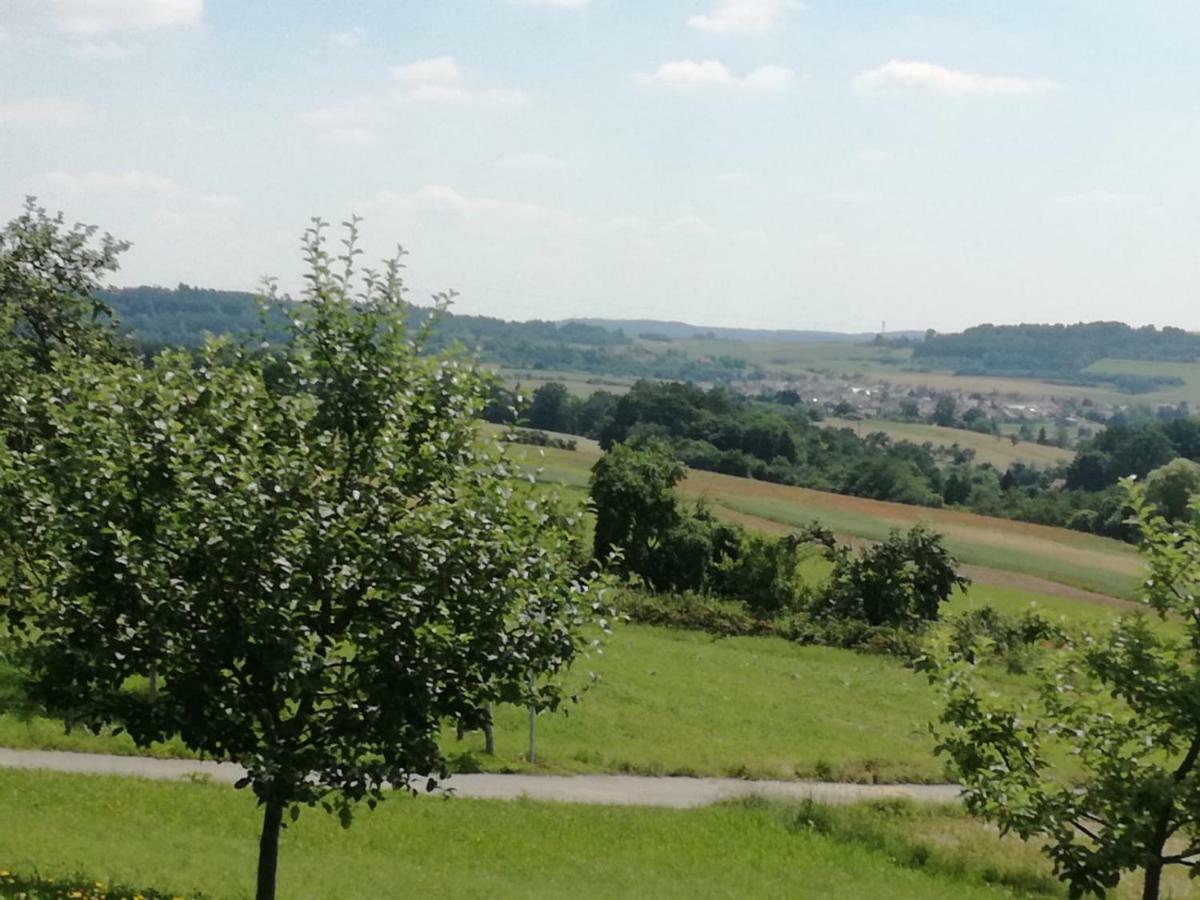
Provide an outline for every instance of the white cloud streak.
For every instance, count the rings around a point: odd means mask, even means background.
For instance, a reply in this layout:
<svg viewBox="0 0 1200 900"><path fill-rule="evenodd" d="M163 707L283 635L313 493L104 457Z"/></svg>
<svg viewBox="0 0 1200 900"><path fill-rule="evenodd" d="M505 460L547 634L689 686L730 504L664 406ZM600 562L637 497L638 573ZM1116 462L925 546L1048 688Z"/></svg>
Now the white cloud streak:
<svg viewBox="0 0 1200 900"><path fill-rule="evenodd" d="M363 27L357 26L353 26L334 33L330 35L329 40L334 46L345 49L351 49L357 47L362 41L366 35L366 31Z"/></svg>
<svg viewBox="0 0 1200 900"><path fill-rule="evenodd" d="M98 35L121 31L130 31L193 26L200 24L203 16L203 0L44 0L43 9L47 10L54 24L71 34L82 35Z"/></svg>
<svg viewBox="0 0 1200 900"><path fill-rule="evenodd" d="M591 0L509 0L516 5L542 7L562 10L579 11L587 8L590 4Z"/></svg>
<svg viewBox="0 0 1200 900"><path fill-rule="evenodd" d="M930 62L892 60L877 68L861 72L852 79L852 88L861 95L885 95L918 94L952 97L1031 96L1053 92L1061 88L1058 83L1047 78L1003 75L989 75L951 69Z"/></svg>
<svg viewBox="0 0 1200 900"><path fill-rule="evenodd" d="M692 16L686 21L689 27L714 34L761 34L769 31L779 24L789 10L801 8L801 4L782 0L724 0L709 12Z"/></svg>
<svg viewBox="0 0 1200 900"><path fill-rule="evenodd" d="M59 98L45 97L0 101L0 124L43 126L62 126L77 125L95 117L92 111L80 103Z"/></svg>
<svg viewBox="0 0 1200 900"><path fill-rule="evenodd" d="M661 64L653 72L635 74L635 81L642 84L655 85L681 90L724 89L756 94L776 93L786 90L795 79L794 71L785 67L774 65L767 65L756 68L741 76L735 74L723 63L711 60L701 61L681 60Z"/></svg>

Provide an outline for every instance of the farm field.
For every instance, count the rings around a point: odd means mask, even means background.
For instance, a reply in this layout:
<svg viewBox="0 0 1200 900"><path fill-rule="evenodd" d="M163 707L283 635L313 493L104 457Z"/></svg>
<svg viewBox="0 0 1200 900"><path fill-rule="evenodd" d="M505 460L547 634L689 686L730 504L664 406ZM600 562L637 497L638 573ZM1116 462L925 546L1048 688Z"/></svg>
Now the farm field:
<svg viewBox="0 0 1200 900"><path fill-rule="evenodd" d="M965 563L1035 577L1117 597L1130 597L1137 589L1141 564L1133 547L1117 541L1073 531L946 509L934 509L866 499L746 479L693 469L678 490L686 497L704 497L718 513L747 526L781 534L818 519L842 535L872 540L883 538L889 530L925 522L946 536L949 548ZM533 471L540 470L539 479L578 488L587 487L589 469L599 455L599 448L585 445L574 451L514 446L509 451Z"/></svg>
<svg viewBox="0 0 1200 900"><path fill-rule="evenodd" d="M1018 461L1030 465L1047 467L1070 462L1074 457L1074 450L1050 446L1045 446L1029 441L1022 441L1015 445L1005 436L994 436L966 430L919 423L895 422L879 419L851 420L830 417L819 424L827 428L847 428L863 436L881 431L894 441L907 441L918 444L931 443L935 446L950 447L955 445L975 451L975 460L980 463L989 463L1001 470Z"/></svg>
<svg viewBox="0 0 1200 900"><path fill-rule="evenodd" d="M364 808L348 831L320 811L308 811L282 835L279 896L313 898L388 896L559 897L585 890L588 897L661 897L780 896L838 898L965 898L1065 896L1030 849L1013 841L1000 843L959 814L948 810L918 810L899 805L828 810L750 800L689 811L394 796L371 814ZM18 875L36 871L44 877L113 881L183 897L242 898L251 895L260 814L251 795L222 786L13 771L0 773L0 818L6 823L2 867Z"/></svg>
<svg viewBox="0 0 1200 900"><path fill-rule="evenodd" d="M744 359L772 375L797 377L816 371L868 381L877 380L904 387L915 387L1041 399L1069 397L1088 398L1098 402L1122 404L1134 401L1147 404L1176 402L1187 393L1193 401L1200 401L1200 364L1195 364L1184 374L1172 371L1157 371L1156 367L1174 365L1133 361L1099 361L1090 371L1110 373L1173 374L1188 380L1188 388L1169 388L1134 396L1111 388L1059 384L1035 379L985 375L960 375L948 370L921 371L911 368L911 350L849 343L815 343L688 339L669 343L642 342L643 346L660 353L670 348L692 357L727 355Z"/></svg>
<svg viewBox="0 0 1200 900"><path fill-rule="evenodd" d="M1178 363L1115 359L1102 359L1093 364L1085 371L1093 373L1174 377L1183 380L1184 386L1168 386L1147 395L1139 395L1139 400L1143 397L1153 398L1153 402L1170 403L1185 401L1193 405L1200 402L1200 363Z"/></svg>

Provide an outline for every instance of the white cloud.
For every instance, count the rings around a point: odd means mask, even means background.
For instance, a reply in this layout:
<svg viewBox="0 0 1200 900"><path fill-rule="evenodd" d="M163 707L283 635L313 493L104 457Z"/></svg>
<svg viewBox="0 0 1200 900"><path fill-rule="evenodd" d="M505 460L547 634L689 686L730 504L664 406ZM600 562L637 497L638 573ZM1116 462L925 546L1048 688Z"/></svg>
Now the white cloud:
<svg viewBox="0 0 1200 900"><path fill-rule="evenodd" d="M469 196L445 184L428 184L410 194L382 191L364 205L367 210L395 210L404 212L446 215L472 221L500 221L511 223L563 225L577 221L574 215L536 203L483 196Z"/></svg>
<svg viewBox="0 0 1200 900"><path fill-rule="evenodd" d="M398 81L406 83L426 84L430 83L443 84L454 84L463 80L463 73L452 56L441 56L416 61L402 65L394 66L390 69L391 76Z"/></svg>
<svg viewBox="0 0 1200 900"><path fill-rule="evenodd" d="M325 130L361 128L384 121L386 116L383 104L378 100L371 98L355 98L322 106L302 114L301 119L307 125Z"/></svg>
<svg viewBox="0 0 1200 900"><path fill-rule="evenodd" d="M374 132L366 128L354 127L344 127L340 128L333 128L319 135L322 140L332 143L361 145L374 142L377 136Z"/></svg>
<svg viewBox="0 0 1200 900"><path fill-rule="evenodd" d="M0 101L0 124L53 125L75 125L94 117L94 113L82 104L64 99L47 97Z"/></svg>
<svg viewBox="0 0 1200 900"><path fill-rule="evenodd" d="M861 72L852 79L853 90L866 95L885 95L905 93L914 93L956 97L985 96L1028 96L1048 93L1059 89L1061 85L1049 79L1035 77L987 75L951 69L930 62L891 60L879 68Z"/></svg>
<svg viewBox="0 0 1200 900"><path fill-rule="evenodd" d="M856 190L847 190L831 193L828 198L837 203L848 205L867 205L876 203L884 198L880 192Z"/></svg>
<svg viewBox="0 0 1200 900"><path fill-rule="evenodd" d="M114 41L108 40L106 41L86 41L72 46L71 50L75 55L84 58L111 61L122 60L129 56L128 48Z"/></svg>
<svg viewBox="0 0 1200 900"><path fill-rule="evenodd" d="M536 6L566 10L581 10L587 8L590 4L591 0L510 0L517 5Z"/></svg>
<svg viewBox="0 0 1200 900"><path fill-rule="evenodd" d="M53 23L67 32L80 35L94 35L126 30L145 30L199 25L203 15L203 0L44 0L44 9L48 10Z"/></svg>
<svg viewBox="0 0 1200 900"><path fill-rule="evenodd" d="M706 89L714 88L739 90L751 93L771 93L785 90L794 80L794 73L790 69L775 65L760 66L741 76L735 74L723 63L711 60L703 61L681 60L664 63L651 73L639 73L634 76L639 83L657 85L683 90Z"/></svg>
<svg viewBox="0 0 1200 900"><path fill-rule="evenodd" d="M474 87L466 85L467 75L452 56L440 56L395 66L390 69L391 78L404 86L397 98L402 100L435 104L454 104L477 103L504 106L520 106L527 101L526 95L518 90L500 87Z"/></svg>
<svg viewBox="0 0 1200 900"><path fill-rule="evenodd" d="M183 188L171 178L152 172L136 170L122 172L92 171L77 173L58 171L48 173L45 178L52 187L73 194L144 195L152 195L162 197L178 197L184 193Z"/></svg>
<svg viewBox="0 0 1200 900"><path fill-rule="evenodd" d="M530 170L548 170L565 168L567 164L562 158L539 152L528 152L505 156L497 159L495 165L500 168L507 169Z"/></svg>
<svg viewBox="0 0 1200 900"><path fill-rule="evenodd" d="M211 225L228 222L230 213L240 206L240 198L224 193L189 189L169 176L146 170L111 171L99 170L72 172L60 170L46 173L45 180L50 189L69 196L101 196L135 204L140 211L171 227L179 227L201 223Z"/></svg>
<svg viewBox="0 0 1200 900"><path fill-rule="evenodd" d="M870 164L881 164L890 161L891 155L888 151L876 148L863 148L856 152L855 159L860 162Z"/></svg>
<svg viewBox="0 0 1200 900"><path fill-rule="evenodd" d="M1094 189L1076 194L1064 195L1054 198L1053 202L1056 206L1072 208L1126 208L1144 206L1151 202L1145 195L1112 191L1101 189Z"/></svg>
<svg viewBox="0 0 1200 900"><path fill-rule="evenodd" d="M666 233L681 234L693 237L711 238L717 235L716 229L698 215L687 215L669 222L662 228Z"/></svg>
<svg viewBox="0 0 1200 900"><path fill-rule="evenodd" d="M359 26L353 26L331 34L329 38L330 42L335 46L348 49L356 47L360 44L366 33L365 29Z"/></svg>
<svg viewBox="0 0 1200 900"><path fill-rule="evenodd" d="M714 34L754 34L768 32L779 23L788 10L801 8L801 4L785 0L721 0L718 6L709 12L691 16L687 22L690 27Z"/></svg>

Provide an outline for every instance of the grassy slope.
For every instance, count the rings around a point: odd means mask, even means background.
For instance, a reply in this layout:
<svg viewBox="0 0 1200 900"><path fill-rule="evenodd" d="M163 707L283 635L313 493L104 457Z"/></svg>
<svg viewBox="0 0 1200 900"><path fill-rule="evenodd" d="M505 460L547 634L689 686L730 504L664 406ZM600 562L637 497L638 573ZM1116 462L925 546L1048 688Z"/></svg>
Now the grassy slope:
<svg viewBox="0 0 1200 900"><path fill-rule="evenodd" d="M444 747L460 767L557 772L623 772L781 778L811 777L866 781L939 781L946 776L924 726L935 715L938 694L926 681L893 658L827 648L803 647L776 638L715 639L702 633L624 624L602 654L580 662L573 678L579 688L587 686L589 669L601 678L563 713L539 717L537 768L525 763L527 717L524 710L506 706L497 709L497 758L483 756L481 734L471 734L460 744L447 728ZM22 719L12 714L0 717L0 745L130 753L137 752L126 736L64 734L61 723L41 718ZM949 613L986 603L1017 613L1036 601L1045 614L1092 626L1112 618L1111 608L979 586L952 601ZM1028 681L991 667L986 672L990 684L1004 694L1023 690ZM176 741L154 748L157 756L187 755Z"/></svg>
<svg viewBox="0 0 1200 900"><path fill-rule="evenodd" d="M773 484L693 469L680 489L685 496L704 497L728 517L760 530L783 532L818 518L841 534L873 540L885 536L890 529L925 522L946 536L948 547L965 563L1027 574L1111 595L1132 596L1139 581L1140 563L1134 548L1120 542L1064 529L988 517L961 511L918 507ZM539 473L541 480L578 488L586 486L590 469L600 450L589 442L572 451L515 446L509 451Z"/></svg>
<svg viewBox="0 0 1200 900"><path fill-rule="evenodd" d="M874 419L859 421L830 418L821 423L824 428L848 428L864 436L874 432L882 432L895 441L908 441L919 444L930 443L936 446L950 447L954 445L974 450L978 463L989 463L1001 470L1018 461L1037 466L1049 466L1071 462L1075 451L1052 446L1044 446L1024 440L1014 446L1009 439L965 430L918 423L905 423Z"/></svg>
<svg viewBox="0 0 1200 900"><path fill-rule="evenodd" d="M691 897L956 898L1043 896L1051 886L1026 856L1015 860L985 843L974 857L938 850L935 829L979 830L953 814L853 811L815 815L780 806L752 802L687 811L395 797L371 814L364 810L349 832L321 812L307 812L284 833L281 849L280 896L318 898L413 896L520 897ZM84 871L90 877L224 899L251 896L259 816L251 797L224 787L25 772L0 772L0 819L5 825L0 867L58 877ZM983 873L991 880L1006 882L1017 889L985 885Z"/></svg>

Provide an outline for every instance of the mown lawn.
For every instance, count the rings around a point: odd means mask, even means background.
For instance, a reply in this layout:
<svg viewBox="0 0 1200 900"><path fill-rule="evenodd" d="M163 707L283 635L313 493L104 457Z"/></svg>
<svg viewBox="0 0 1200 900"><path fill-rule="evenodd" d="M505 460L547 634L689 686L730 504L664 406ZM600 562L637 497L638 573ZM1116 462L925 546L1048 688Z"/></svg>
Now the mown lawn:
<svg viewBox="0 0 1200 900"><path fill-rule="evenodd" d="M924 678L904 668L893 658L818 647L802 647L780 639L756 637L717 639L703 633L624 625L602 654L580 661L571 677L582 691L579 703L538 718L538 772L622 772L770 778L812 777L864 781L943 781L942 764L933 759L925 724L934 714L936 697ZM447 727L443 744L460 767L533 771L526 761L528 718L526 709L501 707L497 709L496 758L485 757L481 733L459 742ZM62 724L45 718L0 715L0 746L130 753L138 752L126 735L64 734ZM153 751L160 756L187 755L174 741ZM598 673L601 681L590 686L589 670Z"/></svg>
<svg viewBox="0 0 1200 900"><path fill-rule="evenodd" d="M284 833L281 848L279 895L288 898L407 897L681 897L956 898L1063 896L1030 854L1006 852L993 837L969 852L932 836L939 830L979 834L979 828L951 811L915 811L899 805L836 811L751 801L692 810L577 806L538 803L404 797L395 795L371 814L364 808L349 831L320 811L308 811ZM11 771L0 773L0 867L20 875L73 876L156 889L182 896L251 897L259 816L251 795L223 786Z"/></svg>

